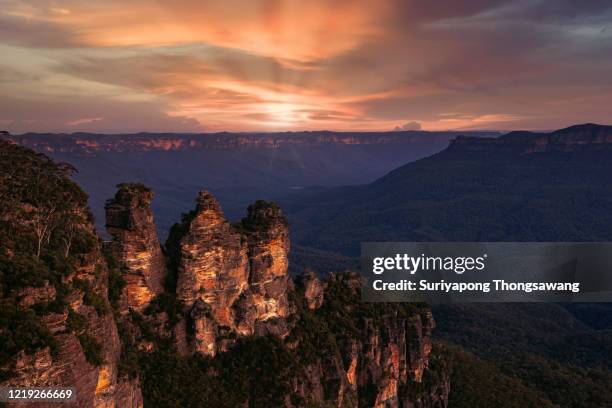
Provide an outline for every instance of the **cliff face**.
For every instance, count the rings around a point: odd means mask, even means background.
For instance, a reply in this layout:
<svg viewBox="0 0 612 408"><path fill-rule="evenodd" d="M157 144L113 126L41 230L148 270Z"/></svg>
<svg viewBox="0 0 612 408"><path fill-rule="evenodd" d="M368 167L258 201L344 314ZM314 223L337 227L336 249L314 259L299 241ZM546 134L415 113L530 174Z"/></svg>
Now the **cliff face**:
<svg viewBox="0 0 612 408"><path fill-rule="evenodd" d="M197 198L197 206L193 217L186 226L188 230L180 242L180 263L178 272L177 297L188 306L193 305L196 300L200 300L211 307L213 317L222 324L229 326L233 323L233 317L230 313L230 307L247 287L248 273L247 247L240 234L236 232L224 218L219 204L215 198L204 190Z"/></svg>
<svg viewBox="0 0 612 408"><path fill-rule="evenodd" d="M60 355L74 367L68 379L63 379L63 384L84 384L76 387L86 390L83 406L88 406L89 401L88 396L93 379L95 383L92 406L103 407L142 406L142 398L137 380L131 380L119 373L119 366L122 350L116 324L108 299L108 269L101 253L100 245L96 244L91 253L87 254L78 266L74 277L82 288L69 297L70 308L86 317L86 325L81 332L65 337L65 345L60 348ZM89 365L87 355L83 359L83 352L79 353L79 346L87 353L96 353L89 348L100 347L100 364L92 370L84 369ZM69 310L66 323L69 327L71 322ZM89 282L90 289L83 285L79 282ZM89 361L96 365L96 359L90 357ZM93 227L90 223L87 227L94 234ZM73 335L77 334L76 343ZM61 357L58 365L62 364ZM60 329L54 326L54 330Z"/></svg>
<svg viewBox="0 0 612 408"><path fill-rule="evenodd" d="M150 303L154 297L163 291L163 285L166 272L166 264L157 235L151 208L153 193L143 185L135 184L121 184L114 198L106 202L106 226L109 233L112 237L112 241L109 246L112 253L118 263L122 276L126 283L121 298L123 314L130 308L142 312Z"/></svg>
<svg viewBox="0 0 612 408"><path fill-rule="evenodd" d="M499 137L489 139L460 136L451 143L448 151L465 153L482 152L489 154L504 153L532 154L550 152L579 152L584 151L593 152L612 151L612 126L606 126L591 124L573 126L548 133L539 133L524 131L514 131Z"/></svg>
<svg viewBox="0 0 612 408"><path fill-rule="evenodd" d="M246 148L256 148L275 149L290 146L343 145L369 145L408 144L416 142L425 135L429 139L445 142L462 133L453 131L443 132L406 131L376 132L344 132L317 131L313 132L253 133L232 134L226 132L194 135L172 134L141 134L113 135L78 133L72 134L47 134L1 135L6 139L11 140L24 146L48 153L74 153L82 155L92 155L98 152L121 152L215 150L224 150ZM471 132L469 133L485 136L494 136L496 132Z"/></svg>
<svg viewBox="0 0 612 408"><path fill-rule="evenodd" d="M131 380L119 374L119 361L123 350L108 299L108 269L86 205L86 195L68 178L70 167L57 165L45 157L0 141L1 192L0 209L3 240L0 244L2 321L4 326L0 328L3 353L0 368L0 384L27 386L68 386L76 388L78 406L113 407L142 406L142 399L137 379Z"/></svg>
<svg viewBox="0 0 612 408"><path fill-rule="evenodd" d="M118 367L122 349L116 326L107 301L107 272L98 245L88 254L84 254L73 275L66 278L88 283L84 290L78 288L65 297L66 308L51 312L41 317L41 321L48 329L55 340L55 347L53 351L48 347L33 353L21 352L14 360L14 375L2 385L35 386L75 386L78 406L89 407L135 407L142 406L142 398L137 380L130 380L120 375ZM75 316L79 316L81 326L73 329ZM57 297L45 299L45 303L57 303ZM50 407L57 406L51 402ZM94 304L91 299L97 299ZM36 404L43 407L48 405Z"/></svg>
<svg viewBox="0 0 612 408"><path fill-rule="evenodd" d="M236 327L236 318L232 307L248 286L248 270L247 247L240 234L235 231L224 218L219 204L215 198L204 190L198 195L196 208L192 218L185 224L186 232L179 242L180 258L178 266L177 298L183 303L188 314L192 321L195 338L194 350L207 355L215 355L218 348L217 341L219 326L223 326L233 331Z"/></svg>
<svg viewBox="0 0 612 408"><path fill-rule="evenodd" d="M313 281L319 287L318 279L308 272L298 279L298 292L304 295L304 306L309 309L302 316L303 322L315 318L318 326L324 324L339 336L335 341L335 346L323 343L317 355L311 356L314 361L307 365L307 376L296 384L296 390L307 399L312 396L312 402L322 405L326 401L333 401L334 405L341 407L371 406L376 408L423 407L446 407L450 388L448 372L439 367L429 370L429 359L432 348L431 334L435 324L430 311L426 308L407 311L400 305L374 305L373 307L386 308L385 312L376 317L368 317L370 306L355 307L359 297L358 290L360 286L359 276L351 274L331 275L325 284L326 288L325 301L320 303L314 311L311 307ZM296 335L294 347L298 350L302 347L306 347L307 335L299 333L301 329L296 326L292 335ZM421 387L425 380L429 383L427 387ZM302 330L314 330L307 326Z"/></svg>
<svg viewBox="0 0 612 408"><path fill-rule="evenodd" d="M289 234L287 222L280 210L276 205L260 201L248 207L248 215L241 223L241 227L246 237L248 249L249 269L249 290L236 307L241 320L238 327L241 334L271 334L282 337L286 335L288 330L285 319L290 313L287 293L289 282L288 270Z"/></svg>

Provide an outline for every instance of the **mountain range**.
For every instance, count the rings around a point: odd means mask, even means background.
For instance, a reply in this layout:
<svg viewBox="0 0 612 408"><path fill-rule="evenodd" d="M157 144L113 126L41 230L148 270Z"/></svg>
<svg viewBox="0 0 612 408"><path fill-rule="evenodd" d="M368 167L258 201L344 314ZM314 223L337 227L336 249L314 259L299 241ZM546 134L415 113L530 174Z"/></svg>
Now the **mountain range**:
<svg viewBox="0 0 612 408"><path fill-rule="evenodd" d="M104 202L113 195L116 184L132 181L145 183L157 193L153 203L160 235L165 237L171 226L182 212L189 211L194 197L201 188L207 188L219 199L229 219L238 220L243 217L246 206L257 199L276 199L309 186L335 186L370 182L404 163L428 156L445 148L452 139L463 133L412 131L390 132L319 132L251 133L174 134L145 134L104 135L83 133L3 135L4 138L46 154L58 161L71 163L77 170L74 178L90 196L89 203L95 217L97 230L104 234ZM496 136L496 132L470 132L466 134L482 137Z"/></svg>

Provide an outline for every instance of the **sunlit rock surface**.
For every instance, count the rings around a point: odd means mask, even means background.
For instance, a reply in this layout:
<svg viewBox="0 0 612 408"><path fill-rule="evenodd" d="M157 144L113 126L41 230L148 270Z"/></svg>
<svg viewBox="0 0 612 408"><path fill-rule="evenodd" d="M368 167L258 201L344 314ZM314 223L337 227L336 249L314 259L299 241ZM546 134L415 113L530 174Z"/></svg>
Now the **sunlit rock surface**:
<svg viewBox="0 0 612 408"><path fill-rule="evenodd" d="M110 245L111 250L119 265L122 277L126 282L122 301L130 308L141 311L148 306L155 296L163 291L163 284L166 272L165 261L156 232L151 205L153 194L149 189L140 184L121 184L114 198L106 202L106 227L112 238ZM124 312L128 309L123 307Z"/></svg>
<svg viewBox="0 0 612 408"><path fill-rule="evenodd" d="M203 354L214 355L219 347L225 348L229 342L223 341L224 345L216 344L219 329L242 336L256 334L273 334L281 337L287 334L286 317L289 309L287 296L289 243L287 223L278 207L272 204L259 202L249 207L247 217L237 226L230 225L224 217L218 201L206 190L198 194L196 209L184 221L184 235L180 238L177 289L177 297L189 312L195 333L195 350Z"/></svg>

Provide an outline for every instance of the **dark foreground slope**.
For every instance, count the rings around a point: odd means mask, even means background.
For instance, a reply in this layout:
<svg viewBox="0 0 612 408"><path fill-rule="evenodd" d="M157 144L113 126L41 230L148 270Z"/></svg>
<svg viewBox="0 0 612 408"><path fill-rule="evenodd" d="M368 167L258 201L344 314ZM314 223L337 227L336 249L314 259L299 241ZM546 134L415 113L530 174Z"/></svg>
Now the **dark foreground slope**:
<svg viewBox="0 0 612 408"><path fill-rule="evenodd" d="M154 207L160 232L163 237L181 213L189 210L191 200L201 188L206 188L218 197L228 217L234 221L241 218L247 205L258 199L274 199L304 187L313 185L332 186L370 182L402 164L428 156L445 148L458 132L411 132L297 132L253 134L249 133L183 134L127 134L123 135L73 134L28 134L9 137L15 142L71 164L78 169L75 179L90 196L90 204L100 231L103 231L104 210L103 206L106 199L114 194L114 185L127 181L142 182L154 189L156 196ZM470 132L475 136L494 136L494 132Z"/></svg>
<svg viewBox="0 0 612 408"><path fill-rule="evenodd" d="M612 126L580 125L546 134L514 132L496 139L459 138L439 154L401 167L371 184L301 195L285 205L290 211L295 240L304 254L322 251L330 258L334 252L347 256L357 255L361 241L612 241ZM612 309L609 305L500 304L490 305L474 304L433 309L439 323L437 336L460 345L471 353L459 357L464 363L453 379L457 386L451 394L451 403L461 406L475 406L462 391L484 392L492 383L482 376L477 380L467 367L488 371L491 379L501 372L526 388L559 406L609 406L608 397L612 391L612 349L610 317ZM475 355L484 360L476 362L470 358ZM303 263L308 264L308 256L301 256ZM508 381L497 381L508 386Z"/></svg>

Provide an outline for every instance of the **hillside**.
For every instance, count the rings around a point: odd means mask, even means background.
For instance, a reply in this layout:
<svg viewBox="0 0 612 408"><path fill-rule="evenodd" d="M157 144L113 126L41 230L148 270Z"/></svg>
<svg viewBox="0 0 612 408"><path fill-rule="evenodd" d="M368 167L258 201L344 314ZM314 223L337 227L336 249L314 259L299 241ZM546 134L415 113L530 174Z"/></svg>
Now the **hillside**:
<svg viewBox="0 0 612 408"><path fill-rule="evenodd" d="M299 245L356 256L362 241L591 241L610 239L612 220L612 186L604 176L612 171L612 126L580 125L547 134L515 132L493 139L459 137L445 150L430 157L399 167L370 184L299 194L283 202L294 228L294 239Z"/></svg>
<svg viewBox="0 0 612 408"><path fill-rule="evenodd" d="M612 387L610 308L606 305L498 304L437 307L432 311L422 304L368 304L360 302L354 274L331 274L323 280L310 270L290 279L289 247L296 248L295 273L310 265L323 272L351 264L354 243L372 237L382 240L608 240L612 198L606 175L610 169L610 128L588 124L547 134L512 133L496 139L459 138L441 153L399 168L367 186L308 190L286 202L294 242L290 244L287 220L277 205L260 200L251 205L240 223L228 222L219 202L208 191L197 193L196 206L174 224L164 245L160 244L154 219L154 192L143 184L123 183L105 204L105 227L112 240L104 245L95 233L85 193L69 178L74 169L14 144L1 142L0 227L5 238L0 244L2 313L0 320L1 384L43 384L50 378L57 384L76 383L83 406L123 405L144 401L145 406L328 406L456 406L460 407L583 406L606 406Z"/></svg>
<svg viewBox="0 0 612 408"><path fill-rule="evenodd" d="M138 379L120 375L121 360L125 357L108 293L113 291L113 275L105 260L100 242L94 231L91 214L87 206L87 196L69 177L72 171L70 166L57 164L44 155L38 155L27 149L0 140L0 276L0 384L26 386L61 385L76 387L78 406L130 406L142 398Z"/></svg>

